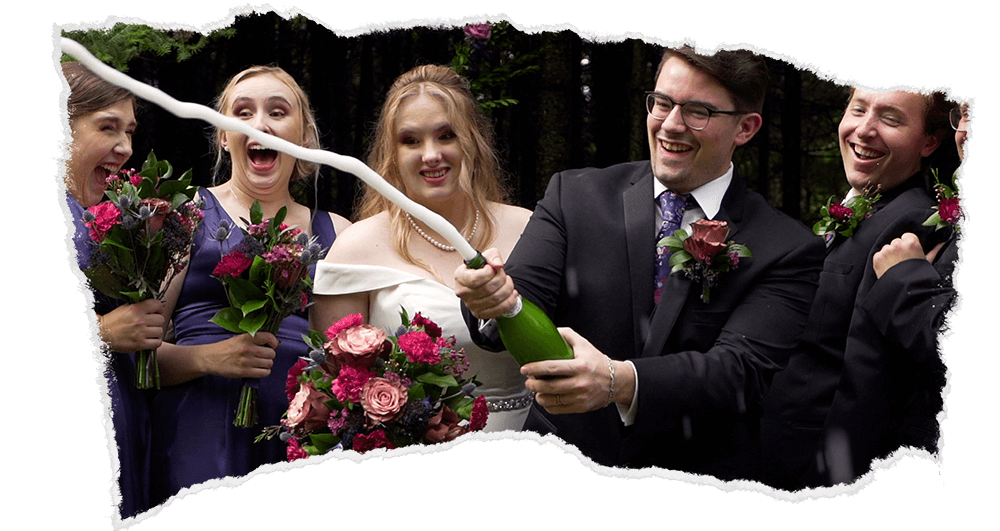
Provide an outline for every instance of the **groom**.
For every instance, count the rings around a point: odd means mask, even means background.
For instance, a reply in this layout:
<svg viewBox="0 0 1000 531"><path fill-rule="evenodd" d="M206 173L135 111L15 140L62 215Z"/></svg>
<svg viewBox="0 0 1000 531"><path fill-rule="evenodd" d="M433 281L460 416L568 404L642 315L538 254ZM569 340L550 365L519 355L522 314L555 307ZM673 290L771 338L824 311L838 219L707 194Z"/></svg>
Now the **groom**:
<svg viewBox="0 0 1000 531"><path fill-rule="evenodd" d="M621 164L609 168L566 171L555 175L505 266L493 249L485 253L491 265L478 270L456 269L456 292L474 317L490 320L511 310L519 293L537 304L562 328L576 359L530 363L521 368L537 398L525 429L557 435L601 465L637 467L656 466L732 479L759 477L759 404L775 372L783 367L802 330L816 289L823 258L823 242L802 225L771 208L761 196L748 190L730 162L735 148L749 142L759 129L768 73L762 58L746 51L722 51L707 57L688 47L664 51L653 91L647 94L647 128L651 160ZM658 270L654 261L667 262L666 250L657 247L658 232L669 234L702 218L726 223L729 240L747 246L753 255L720 276L703 302L701 281ZM487 348L502 349L494 331L469 318L473 338Z"/></svg>

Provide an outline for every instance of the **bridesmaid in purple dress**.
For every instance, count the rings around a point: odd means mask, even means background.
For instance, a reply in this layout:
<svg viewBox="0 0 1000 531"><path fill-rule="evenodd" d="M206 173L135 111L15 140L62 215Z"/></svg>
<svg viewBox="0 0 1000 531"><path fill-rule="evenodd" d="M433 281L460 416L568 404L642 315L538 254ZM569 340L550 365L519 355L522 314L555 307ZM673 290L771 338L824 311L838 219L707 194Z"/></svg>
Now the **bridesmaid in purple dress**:
<svg viewBox="0 0 1000 531"><path fill-rule="evenodd" d="M111 399L112 419L120 469L119 484L121 494L120 517L128 518L148 509L148 456L149 420L146 398L135 386L133 351L157 348L161 343L165 321L163 303L152 299L138 304L127 304L103 295L93 290L100 337L110 352L107 374ZM61 68L69 85L68 112L72 138L71 153L65 177L69 210L75 227L74 240L80 269L87 267L91 249L90 239L82 220L83 212L103 199L107 177L116 173L132 154L131 137L136 127L135 112L136 98L126 90L107 83L78 62L64 62Z"/></svg>
<svg viewBox="0 0 1000 531"><path fill-rule="evenodd" d="M345 218L295 203L289 191L289 183L299 178L316 177L318 166L263 147L243 134L216 130L214 141L218 154L216 170L229 167L230 179L222 184L200 191L205 218L195 242L188 269L172 283L166 298L167 314L172 316L175 341L165 343L158 351L162 387L152 402L151 504L158 505L182 489L216 478L246 475L261 465L285 460L285 444L277 439L253 443L265 426L277 425L287 406L285 382L289 368L309 350L300 337L309 328L305 314L287 317L277 334L235 335L208 321L218 310L228 305L221 283L209 275L223 254L242 242L241 218L249 218L249 209L255 200L261 203L265 219L273 217L282 206L288 209L285 223L318 237L322 247L329 248L337 234L350 224ZM251 126L294 143L318 148L318 135L307 97L292 77L278 67L252 67L231 78L218 101L217 108L223 114L243 119ZM233 420L244 379L258 379L258 424L253 428L234 427Z"/></svg>

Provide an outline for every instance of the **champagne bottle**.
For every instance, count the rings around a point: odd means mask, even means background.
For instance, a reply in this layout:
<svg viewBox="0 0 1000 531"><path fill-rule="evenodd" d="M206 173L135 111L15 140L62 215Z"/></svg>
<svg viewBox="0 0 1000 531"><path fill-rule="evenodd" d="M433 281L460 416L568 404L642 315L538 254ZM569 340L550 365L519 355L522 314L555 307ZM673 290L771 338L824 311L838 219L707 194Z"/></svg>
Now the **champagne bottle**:
<svg viewBox="0 0 1000 531"><path fill-rule="evenodd" d="M519 296L515 307L505 315L495 318L500 337L508 351L520 366L532 362L551 359L570 359L574 357L572 350L557 330L550 318L536 305L530 301ZM481 253L477 253L476 257L465 262L468 268L477 269L487 264Z"/></svg>

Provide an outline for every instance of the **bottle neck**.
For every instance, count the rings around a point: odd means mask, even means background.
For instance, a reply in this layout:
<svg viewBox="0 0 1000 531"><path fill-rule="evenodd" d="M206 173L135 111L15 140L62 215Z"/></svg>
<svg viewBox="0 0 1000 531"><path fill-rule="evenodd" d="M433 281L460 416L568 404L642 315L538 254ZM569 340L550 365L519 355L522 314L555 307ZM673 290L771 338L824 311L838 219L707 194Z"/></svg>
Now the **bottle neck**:
<svg viewBox="0 0 1000 531"><path fill-rule="evenodd" d="M522 300L520 295L518 295L513 308L501 317L508 318L512 318L519 314L523 308Z"/></svg>

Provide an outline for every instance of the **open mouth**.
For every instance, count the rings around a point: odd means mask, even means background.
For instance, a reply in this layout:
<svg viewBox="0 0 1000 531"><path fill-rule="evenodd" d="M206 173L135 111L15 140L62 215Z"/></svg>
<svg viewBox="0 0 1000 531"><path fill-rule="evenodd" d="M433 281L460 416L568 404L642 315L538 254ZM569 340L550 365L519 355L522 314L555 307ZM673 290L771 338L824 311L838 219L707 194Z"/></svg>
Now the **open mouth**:
<svg viewBox="0 0 1000 531"><path fill-rule="evenodd" d="M422 171L421 176L425 179L430 180L434 180L439 179L443 177L447 174L448 170L446 169L442 169L430 171Z"/></svg>
<svg viewBox="0 0 1000 531"><path fill-rule="evenodd" d="M856 157L863 161L868 161L878 159L884 157L885 153L880 151L865 147L852 143L851 146Z"/></svg>
<svg viewBox="0 0 1000 531"><path fill-rule="evenodd" d="M254 144L249 147L247 152L251 165L254 170L264 172L273 168L278 158L278 151L266 148L263 146Z"/></svg>
<svg viewBox="0 0 1000 531"><path fill-rule="evenodd" d="M116 174L119 168L117 165L109 164L103 164L95 168L94 172L98 180L102 181L106 181L110 177Z"/></svg>
<svg viewBox="0 0 1000 531"><path fill-rule="evenodd" d="M693 150L691 146L684 144L676 143L660 140L660 146L666 151L672 153L681 153Z"/></svg>

